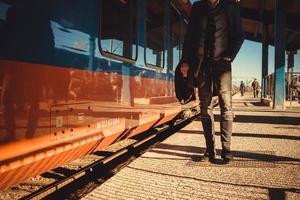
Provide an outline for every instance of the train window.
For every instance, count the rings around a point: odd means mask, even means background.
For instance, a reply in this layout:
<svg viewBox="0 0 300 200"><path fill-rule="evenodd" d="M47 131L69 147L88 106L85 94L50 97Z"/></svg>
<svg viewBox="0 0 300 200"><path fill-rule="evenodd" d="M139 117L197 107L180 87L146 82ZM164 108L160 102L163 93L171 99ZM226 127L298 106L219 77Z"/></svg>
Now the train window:
<svg viewBox="0 0 300 200"><path fill-rule="evenodd" d="M37 63L44 63L50 59L49 55L53 45L53 35L51 30L49 17L50 13L50 9L48 7L50 0L41 2L41 1L6 1L0 1L0 35L2 48L0 54L6 59L12 59L22 61Z"/></svg>
<svg viewBox="0 0 300 200"><path fill-rule="evenodd" d="M133 60L136 60L137 54L137 44L136 46L137 38L137 32L136 19L137 21L136 10L137 0L112 0L108 1L104 0L101 3L101 25L100 29L101 47L102 53L107 53Z"/></svg>
<svg viewBox="0 0 300 200"><path fill-rule="evenodd" d="M170 8L170 33L169 37L170 41L169 51L168 54L169 66L171 70L176 68L176 67L179 62L180 58L181 44L183 32L183 28L182 23L181 16L177 10L171 5Z"/></svg>
<svg viewBox="0 0 300 200"><path fill-rule="evenodd" d="M6 21L7 15L7 13L8 9L12 6L7 3L3 2L0 1L0 20L1 22Z"/></svg>
<svg viewBox="0 0 300 200"><path fill-rule="evenodd" d="M9 3L0 1L0 44L4 44L3 43L5 39L4 30L7 18L7 16L9 9L12 6ZM1 52L2 48L0 50L0 54L2 54Z"/></svg>
<svg viewBox="0 0 300 200"><path fill-rule="evenodd" d="M162 68L164 64L164 23L165 9L164 11L165 0L146 0L147 13L146 22L146 50L145 48L146 54L146 63L151 66L161 67Z"/></svg>
<svg viewBox="0 0 300 200"><path fill-rule="evenodd" d="M98 4L97 0L88 0L90 1L82 0L63 0L57 1L49 0L45 0L42 2L51 4L51 10L50 23L54 38L54 50L52 62L61 66L69 66L81 69L87 69L91 70L94 67L97 37L98 30L97 26L99 23L97 17L97 8Z"/></svg>

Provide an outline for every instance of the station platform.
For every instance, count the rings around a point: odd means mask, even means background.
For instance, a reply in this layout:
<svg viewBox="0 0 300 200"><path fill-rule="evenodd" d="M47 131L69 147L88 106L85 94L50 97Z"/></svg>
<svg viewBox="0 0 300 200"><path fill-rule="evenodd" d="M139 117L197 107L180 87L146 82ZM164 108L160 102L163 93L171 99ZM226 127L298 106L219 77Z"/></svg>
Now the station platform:
<svg viewBox="0 0 300 200"><path fill-rule="evenodd" d="M211 199L300 199L300 109L294 109L283 111L274 111L269 107L260 105L258 99L252 99L249 94L243 97L236 95L234 101L235 118L232 141L232 150L235 160L227 165L221 163L220 153L221 149L219 121L219 110L215 109L216 122L215 127L217 132L216 143L218 158L217 164L200 161L205 149L205 143L201 121L197 119L183 129L152 148L82 199L88 200L97 199Z"/></svg>

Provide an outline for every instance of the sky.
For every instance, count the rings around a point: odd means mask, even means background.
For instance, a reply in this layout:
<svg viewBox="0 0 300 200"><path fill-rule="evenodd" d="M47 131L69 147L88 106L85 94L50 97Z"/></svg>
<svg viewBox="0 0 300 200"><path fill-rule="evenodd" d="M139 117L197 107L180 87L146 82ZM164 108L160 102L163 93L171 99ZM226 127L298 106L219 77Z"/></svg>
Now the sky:
<svg viewBox="0 0 300 200"><path fill-rule="evenodd" d="M262 44L257 42L253 42L246 39L239 53L233 63L233 79L237 81L238 80L243 79L248 80L246 79L256 78L260 81L261 80L262 52ZM274 57L274 48L273 46L269 46L269 59L268 72L269 74L274 72L274 67L275 69L274 62L275 58ZM300 72L300 52L298 49L298 53L295 55L294 70L296 72ZM286 64L287 66L287 62L286 60Z"/></svg>
<svg viewBox="0 0 300 200"><path fill-rule="evenodd" d="M257 42L253 42L246 39L242 46L240 51L233 63L233 80L234 82L238 82L242 80L246 81L251 79L256 78L261 82L262 50L262 44ZM274 67L275 69L274 62L274 47L270 45L269 50L269 61L268 72L269 74L274 72ZM295 56L294 71L296 72L300 72L300 52L299 49L297 53ZM196 0L191 0L191 2L194 2L198 0Z"/></svg>

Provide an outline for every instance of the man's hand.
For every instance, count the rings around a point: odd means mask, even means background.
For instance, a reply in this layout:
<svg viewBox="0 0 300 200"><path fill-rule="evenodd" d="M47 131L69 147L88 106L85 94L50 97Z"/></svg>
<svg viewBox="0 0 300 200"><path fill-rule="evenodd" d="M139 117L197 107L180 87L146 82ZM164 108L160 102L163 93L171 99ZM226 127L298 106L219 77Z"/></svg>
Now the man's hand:
<svg viewBox="0 0 300 200"><path fill-rule="evenodd" d="M183 77L187 77L188 72L189 68L189 65L186 63L182 63L181 65L180 72L182 73Z"/></svg>

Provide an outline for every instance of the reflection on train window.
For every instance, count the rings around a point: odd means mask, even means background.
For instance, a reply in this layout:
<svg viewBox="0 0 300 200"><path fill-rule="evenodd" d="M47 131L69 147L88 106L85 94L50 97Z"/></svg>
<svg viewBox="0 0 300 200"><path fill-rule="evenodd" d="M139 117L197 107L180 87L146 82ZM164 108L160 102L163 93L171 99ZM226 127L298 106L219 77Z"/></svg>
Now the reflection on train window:
<svg viewBox="0 0 300 200"><path fill-rule="evenodd" d="M0 2L0 22L2 25L2 22L6 21L7 16L7 12L8 8L12 7L7 3L3 2Z"/></svg>
<svg viewBox="0 0 300 200"><path fill-rule="evenodd" d="M51 24L54 36L54 40L55 48L57 52L55 55L55 60L57 64L62 65L70 66L83 69L92 69L94 65L95 50L96 46L97 36L97 29L96 25L98 24L97 17L96 13L98 4L96 0L84 1L86 0L60 0L59 2L55 3L52 9Z"/></svg>
<svg viewBox="0 0 300 200"><path fill-rule="evenodd" d="M168 54L169 66L171 70L176 68L177 64L178 64L180 59L180 55L183 31L181 16L180 16L179 12L177 12L173 6L170 6L170 43L169 50Z"/></svg>
<svg viewBox="0 0 300 200"><path fill-rule="evenodd" d="M5 39L4 36L5 38L4 31L4 27L6 23L8 11L11 6L11 5L6 2L4 2L0 1L0 44L2 44L0 48L1 48L0 50L0 54L2 55L1 51L3 47L4 46L2 46Z"/></svg>
<svg viewBox="0 0 300 200"><path fill-rule="evenodd" d="M137 39L136 14L136 8L137 0L112 0L108 1L106 0L101 0L101 32L100 36L101 40L101 48L104 52L127 58L129 59L136 60L137 54L137 48L136 43Z"/></svg>
<svg viewBox="0 0 300 200"><path fill-rule="evenodd" d="M6 1L0 0L0 24L1 50L0 55L6 59L11 59L28 62L37 63L46 63L51 60L50 56L53 51L53 34L50 25L50 11L49 7L51 0L41 2L41 1Z"/></svg>
<svg viewBox="0 0 300 200"><path fill-rule="evenodd" d="M149 65L151 65L159 67L163 67L164 57L164 14L165 10L163 5L165 5L165 0L146 0L147 14L146 21L147 19L146 26L146 63Z"/></svg>

